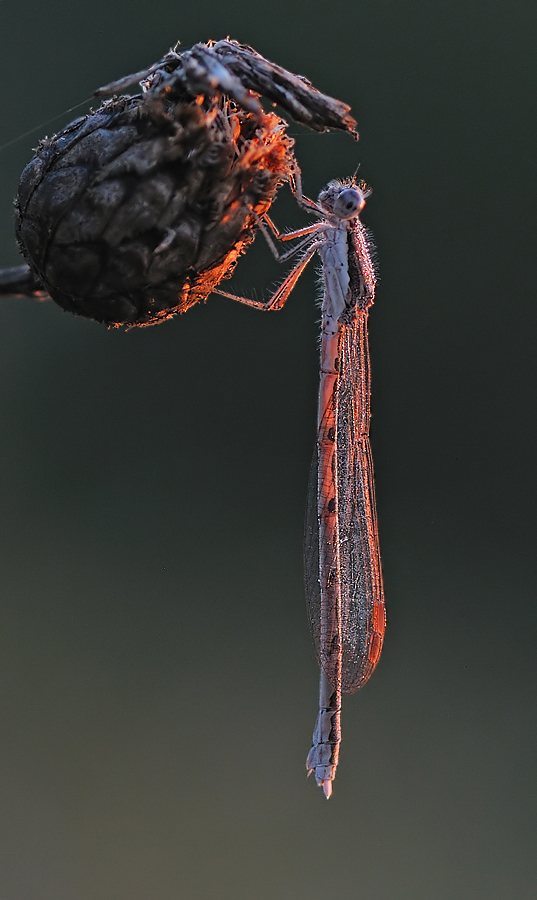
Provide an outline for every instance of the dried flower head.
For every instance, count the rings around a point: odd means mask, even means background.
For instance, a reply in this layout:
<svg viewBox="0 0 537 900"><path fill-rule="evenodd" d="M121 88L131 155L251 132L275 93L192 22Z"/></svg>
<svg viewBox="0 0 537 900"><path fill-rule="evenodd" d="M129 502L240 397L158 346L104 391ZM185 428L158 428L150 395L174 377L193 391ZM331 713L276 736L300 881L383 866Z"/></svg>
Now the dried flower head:
<svg viewBox="0 0 537 900"><path fill-rule="evenodd" d="M231 272L237 258L255 234L256 216L262 216L270 205L279 186L293 171L292 141L285 135L282 120L271 114L258 118L225 100L201 104L141 98L115 100L42 144L21 177L17 206L17 236L27 259L51 297L64 308L109 324L149 324L182 310L207 296L223 276Z"/></svg>
<svg viewBox="0 0 537 900"><path fill-rule="evenodd" d="M28 283L47 293L64 308L113 326L154 324L206 298L222 279L230 275L240 254L253 239L260 219L267 213L279 187L299 173L285 119L263 110L259 98L261 94L278 103L296 119L320 131L335 127L356 133L347 106L316 91L307 81L264 59L253 50L230 41L198 45L180 54L174 50L152 67L99 90L101 97L141 80L143 94L112 99L41 144L22 174L16 204L16 235L29 266Z"/></svg>

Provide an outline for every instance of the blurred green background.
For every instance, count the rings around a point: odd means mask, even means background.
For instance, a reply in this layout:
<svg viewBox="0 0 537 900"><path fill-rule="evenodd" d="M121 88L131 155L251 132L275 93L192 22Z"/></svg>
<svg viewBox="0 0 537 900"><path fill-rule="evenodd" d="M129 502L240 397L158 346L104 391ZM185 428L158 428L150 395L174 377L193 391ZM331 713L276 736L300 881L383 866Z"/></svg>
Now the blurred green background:
<svg viewBox="0 0 537 900"><path fill-rule="evenodd" d="M305 775L304 764L316 712L317 670L303 609L302 524L309 463L315 436L318 313L314 267L306 273L282 313L268 317L217 296L179 319L152 329L120 333L27 299L1 301L0 897L10 900L194 900L201 898L423 900L535 898L535 563L536 123L536 3L481 0L334 0L330 3L169 3L3 0L0 7L0 47L4 74L0 144L81 102L99 85L150 64L180 38L182 46L230 34L352 105L362 141L293 128L308 194L357 168L375 190L362 218L376 233L382 279L371 318L374 448L389 627L379 669L362 693L345 700L340 768L330 803ZM1 151L0 264L17 265L11 206L20 173L39 137L57 130L82 111L77 109ZM232 283L237 291L269 288L282 274L259 240L240 264ZM280 226L306 223L283 190L272 212Z"/></svg>

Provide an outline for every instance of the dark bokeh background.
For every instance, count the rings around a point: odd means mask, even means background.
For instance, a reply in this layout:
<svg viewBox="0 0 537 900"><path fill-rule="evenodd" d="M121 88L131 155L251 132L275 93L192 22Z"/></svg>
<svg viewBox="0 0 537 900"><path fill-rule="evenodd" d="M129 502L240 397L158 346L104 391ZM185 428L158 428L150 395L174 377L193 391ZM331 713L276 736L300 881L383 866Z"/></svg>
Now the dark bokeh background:
<svg viewBox="0 0 537 900"><path fill-rule="evenodd" d="M323 899L330 897L382 900L534 900L537 888L535 857L535 562L536 126L535 3L480 0L332 0L331 4L291 2L250 5L201 0L196 4L3 0L0 9L3 143L83 100L103 83L151 63L180 38L183 45L231 34L351 104L360 124L361 144L339 135L316 136L294 126L308 194L357 167L375 189L363 218L375 231L383 276L371 320L375 459L389 624L382 662L365 691L345 701L340 770L330 804L304 775L304 761L316 712L317 672L303 609L301 537L305 488L314 438L317 322L315 272L306 273L282 314L267 317L218 296L170 324L124 334L69 316L51 304L3 300L0 313L1 420L1 699L0 896L9 900ZM17 264L10 210L19 174L38 139L80 114L78 109L1 152L0 262ZM282 275L259 241L234 276L237 290L263 289ZM279 224L305 223L284 197L273 210Z"/></svg>

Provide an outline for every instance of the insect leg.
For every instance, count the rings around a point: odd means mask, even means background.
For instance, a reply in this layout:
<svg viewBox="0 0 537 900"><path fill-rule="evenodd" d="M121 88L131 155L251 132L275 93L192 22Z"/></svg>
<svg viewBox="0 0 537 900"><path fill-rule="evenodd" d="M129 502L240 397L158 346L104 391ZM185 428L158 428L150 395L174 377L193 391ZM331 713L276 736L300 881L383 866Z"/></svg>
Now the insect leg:
<svg viewBox="0 0 537 900"><path fill-rule="evenodd" d="M306 251L274 293L267 301L258 301L248 298L238 296L218 289L213 292L237 301L243 304L265 311L280 310L284 305L302 273L320 245L321 241L313 241L308 247Z"/></svg>

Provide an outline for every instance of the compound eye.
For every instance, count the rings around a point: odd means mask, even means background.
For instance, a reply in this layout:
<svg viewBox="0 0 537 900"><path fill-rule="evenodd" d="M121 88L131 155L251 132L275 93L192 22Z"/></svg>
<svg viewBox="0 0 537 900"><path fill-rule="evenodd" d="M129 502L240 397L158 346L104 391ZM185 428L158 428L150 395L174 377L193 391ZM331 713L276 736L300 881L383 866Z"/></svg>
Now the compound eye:
<svg viewBox="0 0 537 900"><path fill-rule="evenodd" d="M338 195L334 204L334 214L341 218L351 218L358 215L365 204L363 193L357 188L346 188Z"/></svg>

